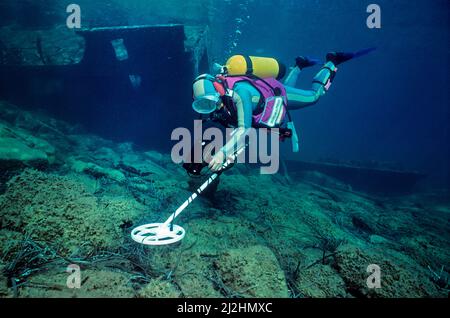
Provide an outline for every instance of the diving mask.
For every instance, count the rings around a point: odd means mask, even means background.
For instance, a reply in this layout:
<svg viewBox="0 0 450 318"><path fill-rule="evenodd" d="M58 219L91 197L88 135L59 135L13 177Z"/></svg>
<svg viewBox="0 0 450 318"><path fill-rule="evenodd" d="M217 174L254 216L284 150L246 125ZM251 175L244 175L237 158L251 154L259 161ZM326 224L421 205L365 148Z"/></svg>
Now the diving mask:
<svg viewBox="0 0 450 318"><path fill-rule="evenodd" d="M220 101L221 103L220 94L218 93L214 95L210 95L202 96L202 97L195 100L192 104L193 109L198 113L203 114L209 114L215 111L218 108Z"/></svg>

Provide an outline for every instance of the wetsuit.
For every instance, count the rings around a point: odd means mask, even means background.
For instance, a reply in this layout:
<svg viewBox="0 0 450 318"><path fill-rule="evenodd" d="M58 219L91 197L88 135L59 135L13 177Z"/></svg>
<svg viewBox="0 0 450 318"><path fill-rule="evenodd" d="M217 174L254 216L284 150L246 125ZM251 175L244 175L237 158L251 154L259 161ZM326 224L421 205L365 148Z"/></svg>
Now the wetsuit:
<svg viewBox="0 0 450 318"><path fill-rule="evenodd" d="M241 137L245 136L246 130L252 127L252 116L257 106L260 99L260 93L250 83L244 82L239 82L234 87L232 96L237 113L237 119L236 130L232 137L222 149L226 156L233 154ZM298 89L294 87L301 72L300 68L294 67L287 76L284 82L284 86L286 90L288 102L287 106L289 111L303 108L315 104L326 91L326 85L332 74L331 70L336 68L332 62L327 62L321 70L314 77L311 89L307 90Z"/></svg>

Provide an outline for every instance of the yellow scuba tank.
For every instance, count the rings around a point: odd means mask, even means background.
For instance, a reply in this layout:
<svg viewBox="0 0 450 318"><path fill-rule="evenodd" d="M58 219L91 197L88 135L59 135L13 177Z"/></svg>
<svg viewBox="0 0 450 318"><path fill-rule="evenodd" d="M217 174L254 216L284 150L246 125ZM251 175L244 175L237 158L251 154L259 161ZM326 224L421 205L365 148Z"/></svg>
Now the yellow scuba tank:
<svg viewBox="0 0 450 318"><path fill-rule="evenodd" d="M261 57L238 55L234 55L228 59L225 66L227 74L231 76L237 76L254 75L261 78L271 78L280 79L284 77L286 70L284 65L273 58Z"/></svg>

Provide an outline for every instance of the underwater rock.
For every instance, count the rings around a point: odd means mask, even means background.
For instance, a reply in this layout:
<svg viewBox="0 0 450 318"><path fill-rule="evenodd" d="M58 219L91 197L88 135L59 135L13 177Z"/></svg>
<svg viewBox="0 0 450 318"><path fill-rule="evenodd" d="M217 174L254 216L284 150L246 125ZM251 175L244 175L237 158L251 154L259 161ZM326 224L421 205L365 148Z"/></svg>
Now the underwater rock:
<svg viewBox="0 0 450 318"><path fill-rule="evenodd" d="M244 297L277 298L288 298L289 294L284 274L274 254L269 248L260 245L246 248L236 249L229 250L221 255L214 263L224 284L234 292Z"/></svg>
<svg viewBox="0 0 450 318"><path fill-rule="evenodd" d="M210 278L212 263L211 257L216 257L216 254L206 252L202 240L194 236L187 235L180 245L176 248L170 247L161 247L157 249L148 250L148 266L154 274L150 283L157 285L165 285L166 282L170 284L162 287L171 291L171 293L175 291L180 297L187 298L219 298L223 296L215 287Z"/></svg>
<svg viewBox="0 0 450 318"><path fill-rule="evenodd" d="M122 156L122 159L119 164L123 170L129 173L145 177L146 176L157 176L161 178L167 177L168 175L167 171L155 161L150 160L144 156L133 153L128 152Z"/></svg>
<svg viewBox="0 0 450 318"><path fill-rule="evenodd" d="M110 141L95 135L87 134L73 134L68 136L73 145L76 150L78 155L88 155L93 157L97 159L97 156L99 156L98 160L101 161L105 158L105 153L101 153L107 148L112 148L114 144ZM108 162L114 161L115 157L119 158L119 155L115 155L113 154L112 158L107 159Z"/></svg>
<svg viewBox="0 0 450 318"><path fill-rule="evenodd" d="M394 260L386 255L349 246L342 246L335 257L337 270L345 282L347 287L348 292L357 297L378 298L402 298L445 297L436 288L422 270L409 264L410 262ZM366 283L370 273L367 272L367 267L371 264L375 264L379 266L381 271L381 288L373 288L369 289Z"/></svg>
<svg viewBox="0 0 450 318"><path fill-rule="evenodd" d="M182 291L182 296L189 298L220 298L225 296L215 289L213 283L207 280L205 276L200 274L194 274L192 275L186 275L177 279L177 283L180 287Z"/></svg>
<svg viewBox="0 0 450 318"><path fill-rule="evenodd" d="M126 179L125 175L120 171L115 169L102 167L94 163L90 162L85 162L80 160L72 159L67 160L71 163L71 168L75 171L81 173L85 173L97 179L104 177L114 180L118 182L124 182Z"/></svg>
<svg viewBox="0 0 450 318"><path fill-rule="evenodd" d="M129 184L130 188L132 188L138 191L143 192L148 192L150 189L148 185L142 183L136 182L132 182Z"/></svg>
<svg viewBox="0 0 450 318"><path fill-rule="evenodd" d="M15 231L11 231L7 229L0 229L0 243L1 241L0 249L0 253L2 261L6 263L12 260L14 256L18 253L24 238L23 234Z"/></svg>
<svg viewBox="0 0 450 318"><path fill-rule="evenodd" d="M5 168L29 166L38 168L47 166L55 161L55 148L51 145L46 140L33 136L31 132L10 125L5 123L0 123L0 161L2 162L1 166Z"/></svg>
<svg viewBox="0 0 450 318"><path fill-rule="evenodd" d="M115 229L115 233L120 233L123 227L127 227L128 224L132 225L138 220L142 218L147 212L148 215L148 207L142 205L137 202L132 198L123 195L121 196L115 196L113 197L105 196L99 200L99 205L108 217L108 221Z"/></svg>
<svg viewBox="0 0 450 318"><path fill-rule="evenodd" d="M258 238L251 228L252 224L250 222L231 216L224 216L222 211L210 208L206 204L208 200L198 201L204 204L191 212L199 213L205 217L197 217L189 222L189 231L202 245L202 252L214 254L223 252L224 250L241 248L244 246L252 246L258 244Z"/></svg>
<svg viewBox="0 0 450 318"><path fill-rule="evenodd" d="M163 154L160 153L156 151L150 150L152 151L148 151L144 152L144 155L148 157L150 159L156 162L161 162L165 159L164 158Z"/></svg>
<svg viewBox="0 0 450 318"><path fill-rule="evenodd" d="M300 272L296 281L296 287L302 296L316 298L325 298L346 297L347 295L345 283L338 273L329 266L321 264L318 264L310 268Z"/></svg>
<svg viewBox="0 0 450 318"><path fill-rule="evenodd" d="M5 266L0 263L0 298L8 298L13 297L13 293L8 287L8 282L7 277L3 274L4 272L4 268Z"/></svg>
<svg viewBox="0 0 450 318"><path fill-rule="evenodd" d="M10 124L14 123L18 117L23 111L21 110L16 106L5 101L0 101L0 119Z"/></svg>
<svg viewBox="0 0 450 318"><path fill-rule="evenodd" d="M5 170L19 168L29 166L27 167L32 167L41 168L45 167L49 164L49 160L46 154L42 151L38 149L34 149L29 147L24 143L16 139L10 138L0 138L0 169Z"/></svg>
<svg viewBox="0 0 450 318"><path fill-rule="evenodd" d="M72 133L80 129L80 125L72 125L57 119L49 117L44 113L40 113L31 111L27 111L7 105L6 107L0 106L3 109L7 109L15 115L14 121L9 120L10 123L15 126L18 130L26 132L30 136L41 136L39 137L47 136L52 142L57 138L62 138L67 141L67 134Z"/></svg>
<svg viewBox="0 0 450 318"><path fill-rule="evenodd" d="M97 162L111 164L116 165L119 161L120 157L114 150L110 148L105 146L100 146L97 150L90 152L90 154Z"/></svg>
<svg viewBox="0 0 450 318"><path fill-rule="evenodd" d="M370 235L369 237L369 241L373 244L388 244L390 243L389 240L381 236L377 235Z"/></svg>
<svg viewBox="0 0 450 318"><path fill-rule="evenodd" d="M46 154L49 164L53 164L55 162L56 152L55 148L45 140L43 139L28 135L25 138L27 145L33 149L35 149L43 152Z"/></svg>
<svg viewBox="0 0 450 318"><path fill-rule="evenodd" d="M259 175L257 170L244 165L237 165L222 176L214 200L199 197L177 221L188 233L180 245L156 250L138 266L152 269L152 279L138 291L137 297L216 297L233 296L256 297L289 297L284 275L300 297L420 297L444 295L433 281L428 266L437 272L448 259L448 194L444 193L433 197L405 196L400 199L384 198L380 203L368 194L355 193L325 176L315 174L288 184L281 178ZM96 136L74 132L74 126L39 114L5 106L0 101L0 148L5 145L2 138L10 138L28 150L40 152L45 167L50 166L55 175L28 169L22 161L20 171L5 170L3 177L6 192L0 196L0 269L13 263L28 239L61 256L96 257L99 250L129 257L137 246L128 244L130 229L146 220L164 220L190 195L189 180L184 170L172 162L170 155L153 150L145 152L134 148L131 143L118 144ZM67 273L51 271L23 278L32 285L19 288L19 296L80 297L134 297L134 292L122 272L91 270L81 270L96 287L73 294L65 285ZM367 265L373 263L380 265L382 272L382 290L367 290ZM6 276L16 277L29 269L29 258L24 258L16 271L0 274L0 297L13 296L15 290L1 287L7 280ZM351 242L352 247L335 244L338 254L327 250L326 265L322 263L324 242ZM116 282L127 289L113 294ZM31 262L32 269L44 270L39 262ZM258 245L263 241L270 242L270 249ZM299 265L300 269L295 279L290 276ZM93 279L93 276L112 277L111 283L105 278ZM115 263L108 266L127 271ZM60 275L57 282L49 276ZM56 163L51 165L52 157L57 157ZM153 279L162 275L169 279Z"/></svg>
<svg viewBox="0 0 450 318"><path fill-rule="evenodd" d="M341 181L330 176L319 172L317 171L306 171L299 173L299 177L304 181L309 182L311 182L317 185L323 186L328 188L344 190L351 191L351 189L350 185L346 184Z"/></svg>
<svg viewBox="0 0 450 318"><path fill-rule="evenodd" d="M19 175L12 178L7 184L7 191L0 198L0 227L23 233L29 233L32 239L51 244L60 254L67 255L83 246L88 249L97 248L119 248L124 238L115 229L113 223L104 221L111 218L110 211L98 205L97 198L88 192L83 185L67 178L43 173L32 169L26 169Z"/></svg>
<svg viewBox="0 0 450 318"><path fill-rule="evenodd" d="M409 237L402 237L399 241L400 249L403 253L407 253L409 255L419 264L425 268L429 266L438 268L444 264L449 264L450 252L448 248L448 241L447 241L441 237L427 237L424 235L416 234Z"/></svg>
<svg viewBox="0 0 450 318"><path fill-rule="evenodd" d="M137 296L141 298L179 298L181 294L179 290L172 284L168 281L165 281L161 279L154 279L144 287L138 291Z"/></svg>
<svg viewBox="0 0 450 318"><path fill-rule="evenodd" d="M81 288L73 288L71 289L67 287L67 281L69 274L64 270L55 270L42 273L32 276L27 285L19 289L19 297L22 298L130 298L136 295L130 283L130 278L127 274L105 270L93 270L89 269L85 270L81 269Z"/></svg>
<svg viewBox="0 0 450 318"><path fill-rule="evenodd" d="M192 194L185 190L187 187L184 180L180 180L169 178L154 178L156 179L152 182L152 186L150 195L159 200L165 205L169 206L174 204L178 205L182 203L181 201L189 197ZM195 205L192 205L192 209L196 209Z"/></svg>
<svg viewBox="0 0 450 318"><path fill-rule="evenodd" d="M374 231L361 217L357 216L352 216L352 223L356 230L365 234L368 235L372 234Z"/></svg>
<svg viewBox="0 0 450 318"><path fill-rule="evenodd" d="M261 202L259 204L270 205L277 195L272 191L261 191L262 186L268 189L269 185L273 185L273 181L269 175L246 175L239 173L235 174L230 174L225 177L222 177L218 188L219 191L216 196L219 204L220 204L230 211L249 211L251 214L255 209L255 202ZM256 210L255 212L255 217L257 217Z"/></svg>

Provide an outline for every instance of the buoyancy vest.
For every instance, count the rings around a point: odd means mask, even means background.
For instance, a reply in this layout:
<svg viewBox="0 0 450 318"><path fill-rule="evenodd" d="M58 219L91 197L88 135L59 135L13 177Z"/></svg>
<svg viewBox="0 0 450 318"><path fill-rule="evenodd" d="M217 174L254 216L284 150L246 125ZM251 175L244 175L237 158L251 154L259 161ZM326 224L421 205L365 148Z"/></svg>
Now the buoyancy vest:
<svg viewBox="0 0 450 318"><path fill-rule="evenodd" d="M280 127L283 123L287 114L287 96L285 88L282 83L273 78L266 78L264 79L252 76L223 76L219 78L224 85L226 90L224 97L225 105L231 114L236 114L236 109L234 104L232 101L235 85L242 82L246 82L253 86L260 94L260 99L256 108L253 112L252 117L253 117L252 124L253 127L260 127L273 128ZM236 119L233 115L232 121Z"/></svg>

